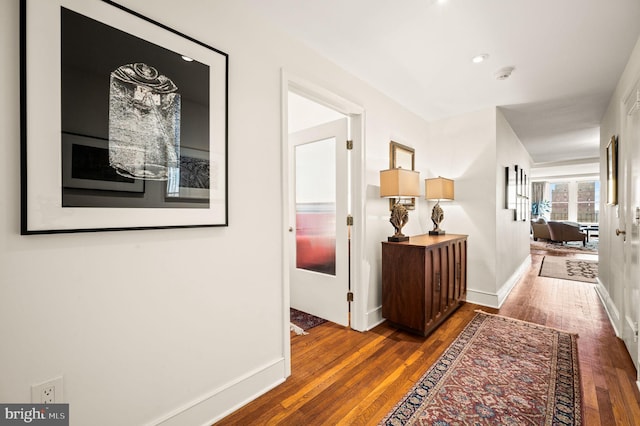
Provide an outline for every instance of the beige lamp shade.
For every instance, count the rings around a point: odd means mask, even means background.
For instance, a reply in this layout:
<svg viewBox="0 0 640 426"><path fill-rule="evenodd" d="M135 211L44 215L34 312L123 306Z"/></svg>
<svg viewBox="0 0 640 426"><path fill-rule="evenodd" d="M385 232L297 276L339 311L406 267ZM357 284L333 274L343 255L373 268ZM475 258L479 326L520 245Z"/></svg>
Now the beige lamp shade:
<svg viewBox="0 0 640 426"><path fill-rule="evenodd" d="M436 178L425 179L425 198L429 200L454 200L454 182L453 180L441 177Z"/></svg>
<svg viewBox="0 0 640 426"><path fill-rule="evenodd" d="M420 196L419 172L417 171L395 168L397 169L392 169L380 171L380 197L416 197Z"/></svg>

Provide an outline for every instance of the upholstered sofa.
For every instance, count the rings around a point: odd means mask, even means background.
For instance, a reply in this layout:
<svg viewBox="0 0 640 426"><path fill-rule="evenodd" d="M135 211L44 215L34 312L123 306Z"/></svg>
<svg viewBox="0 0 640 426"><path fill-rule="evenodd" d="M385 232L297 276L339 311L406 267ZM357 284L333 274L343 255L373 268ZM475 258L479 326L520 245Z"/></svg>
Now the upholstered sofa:
<svg viewBox="0 0 640 426"><path fill-rule="evenodd" d="M582 241L583 245L586 245L586 233L581 232L579 224L570 222L565 222L549 221L547 223L550 235L552 241L562 242L573 241Z"/></svg>
<svg viewBox="0 0 640 426"><path fill-rule="evenodd" d="M547 222L544 218L541 217L535 220L531 220L531 225L532 233L534 241L541 239L551 240L549 229Z"/></svg>
<svg viewBox="0 0 640 426"><path fill-rule="evenodd" d="M582 241L584 246L586 240L586 233L580 231L580 227L579 224L571 222L547 221L543 218L539 218L531 221L531 228L534 241L541 239L551 240L555 242Z"/></svg>

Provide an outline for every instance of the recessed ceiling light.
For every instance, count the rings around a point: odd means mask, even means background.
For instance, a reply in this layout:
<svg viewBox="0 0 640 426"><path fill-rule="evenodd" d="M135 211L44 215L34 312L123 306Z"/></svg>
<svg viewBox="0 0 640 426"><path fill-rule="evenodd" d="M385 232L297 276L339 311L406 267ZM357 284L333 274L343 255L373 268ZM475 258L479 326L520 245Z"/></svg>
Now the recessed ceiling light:
<svg viewBox="0 0 640 426"><path fill-rule="evenodd" d="M472 58L472 62L475 63L481 63L488 59L489 57L489 55L485 53L486 54L481 54L476 56Z"/></svg>
<svg viewBox="0 0 640 426"><path fill-rule="evenodd" d="M193 60L193 59L187 56L182 55L182 57L181 55L182 59L188 62L194 61Z"/></svg>

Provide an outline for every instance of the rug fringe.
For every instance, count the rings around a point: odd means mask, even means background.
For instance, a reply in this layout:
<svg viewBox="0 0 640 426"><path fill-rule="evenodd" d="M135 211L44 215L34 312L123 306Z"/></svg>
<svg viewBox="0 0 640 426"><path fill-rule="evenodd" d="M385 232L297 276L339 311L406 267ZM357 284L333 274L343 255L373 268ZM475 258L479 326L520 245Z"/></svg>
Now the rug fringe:
<svg viewBox="0 0 640 426"><path fill-rule="evenodd" d="M297 336L298 335L307 335L308 333L304 331L301 327L298 326L293 323L290 323L290 330L295 332Z"/></svg>
<svg viewBox="0 0 640 426"><path fill-rule="evenodd" d="M544 328L555 331L568 334L577 337L575 338L579 337L579 334L575 332L572 332L553 327L548 326L535 323L515 318L509 317L503 315L490 313L477 308L475 311L477 313L485 314L485 315L498 317L515 321Z"/></svg>

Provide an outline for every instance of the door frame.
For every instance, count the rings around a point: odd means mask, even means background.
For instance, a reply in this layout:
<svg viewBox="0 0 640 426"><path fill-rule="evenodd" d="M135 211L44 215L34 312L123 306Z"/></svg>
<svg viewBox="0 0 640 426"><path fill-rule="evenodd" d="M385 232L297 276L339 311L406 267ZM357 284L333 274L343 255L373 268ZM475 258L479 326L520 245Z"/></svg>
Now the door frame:
<svg viewBox="0 0 640 426"><path fill-rule="evenodd" d="M365 282L363 278L364 250L364 231L365 227L364 202L365 189L364 184L365 160L364 137L365 113L364 108L320 85L282 69L281 74L281 195L282 215L281 231L283 292L283 315L284 343L283 352L285 360L285 377L291 375L290 313L290 281L289 266L290 258L288 239L288 229L292 219L289 215L288 202L289 180L287 167L289 163L288 136L288 93L291 91L343 114L350 119L351 138L353 142L349 163L350 171L351 214L354 220L351 230L351 251L350 281L354 299L351 305L351 328L363 332L366 328L366 299Z"/></svg>

